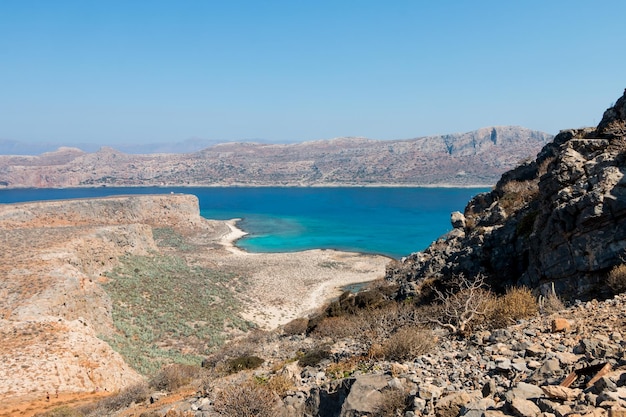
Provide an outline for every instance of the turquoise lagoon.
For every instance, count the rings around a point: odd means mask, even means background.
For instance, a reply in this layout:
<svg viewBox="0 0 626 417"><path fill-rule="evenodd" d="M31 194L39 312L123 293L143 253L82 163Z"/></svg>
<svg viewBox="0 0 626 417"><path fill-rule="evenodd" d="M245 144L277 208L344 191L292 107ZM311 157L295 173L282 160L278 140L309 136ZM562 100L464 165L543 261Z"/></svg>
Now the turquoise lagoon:
<svg viewBox="0 0 626 417"><path fill-rule="evenodd" d="M470 198L477 194L488 190L484 188L413 188L377 187L217 187L195 188L169 187L133 187L115 188L104 187L100 188L0 190L0 203L95 197L125 194L154 194L181 193L194 194L199 198L201 215L213 219L241 219L237 226L249 234L237 242L238 246L251 252L288 252L319 248L375 253L397 258L425 248L438 237L451 230L449 214L453 211L462 211Z"/></svg>

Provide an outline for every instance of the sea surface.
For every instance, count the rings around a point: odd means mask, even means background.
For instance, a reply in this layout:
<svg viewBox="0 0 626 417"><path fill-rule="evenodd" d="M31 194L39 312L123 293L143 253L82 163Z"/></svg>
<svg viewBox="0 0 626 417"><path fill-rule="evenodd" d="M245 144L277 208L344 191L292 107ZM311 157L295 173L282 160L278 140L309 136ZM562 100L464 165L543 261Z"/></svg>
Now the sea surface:
<svg viewBox="0 0 626 417"><path fill-rule="evenodd" d="M488 191L484 188L408 188L334 187L330 188L238 187L183 188L175 187L140 187L114 188L97 188L0 190L0 203L93 197L128 194L156 194L181 193L194 194L199 198L201 215L208 218L221 220L239 218L238 226L249 234L237 242L238 246L251 252L289 252L316 248L344 250L380 254L396 258L424 249L441 235L451 230L450 213L454 211L462 211L470 198L478 193Z"/></svg>

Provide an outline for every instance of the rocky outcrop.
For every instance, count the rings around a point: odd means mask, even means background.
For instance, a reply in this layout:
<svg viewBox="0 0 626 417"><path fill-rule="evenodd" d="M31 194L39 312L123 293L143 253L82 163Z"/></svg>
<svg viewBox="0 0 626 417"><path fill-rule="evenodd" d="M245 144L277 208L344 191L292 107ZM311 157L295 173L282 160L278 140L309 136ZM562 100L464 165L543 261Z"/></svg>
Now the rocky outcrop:
<svg viewBox="0 0 626 417"><path fill-rule="evenodd" d="M343 185L480 185L495 183L501 174L537 152L552 137L548 134L519 127L500 126L480 129L473 132L425 137L407 140L380 141L361 138L341 138L292 144L232 143L216 145L195 153L131 155L106 147L94 153L85 153L77 149L64 148L38 156L0 156L0 187L9 188L41 187L146 186L184 186L233 185L274 186Z"/></svg>
<svg viewBox="0 0 626 417"><path fill-rule="evenodd" d="M543 148L534 161L526 163L504 174L491 192L478 195L469 202L464 213L454 213L452 219L454 230L434 243L424 251L413 254L402 261L389 265L387 279L402 282L406 293L415 292L417 283L428 277L448 277L455 274L475 275L481 273L487 276L493 287L501 290L510 285L524 285L547 289L554 285L560 295L572 297L587 297L606 294L604 281L608 271L617 264L623 263L626 255L626 181L624 177L626 165L626 93L606 112L598 127L561 131L554 140Z"/></svg>
<svg viewBox="0 0 626 417"><path fill-rule="evenodd" d="M276 415L288 417L336 416L341 417L390 415L451 417L510 416L524 417L547 416L603 416L626 407L626 363L624 334L626 303L625 294L600 302L582 302L552 315L536 316L509 327L490 331L480 331L465 339L451 338L442 334L437 350L399 362L381 360L364 366L343 379L331 371L331 364L360 353L362 346L341 341L331 346L332 356L316 365L303 367L294 362L284 365L294 386L278 399ZM196 411L196 416L209 417L217 415L212 409L213 391L229 389L229 382L220 379L204 394L200 393L174 405L170 404L155 408L158 415L166 415L169 410L181 412ZM279 342L275 340L264 347L257 346L263 356L277 353ZM394 393L401 399L394 402L395 410L384 415L384 405ZM256 377L262 381L270 370L255 370ZM553 327L555 321L566 322L570 325L564 329ZM307 339L295 338L292 342L306 345Z"/></svg>

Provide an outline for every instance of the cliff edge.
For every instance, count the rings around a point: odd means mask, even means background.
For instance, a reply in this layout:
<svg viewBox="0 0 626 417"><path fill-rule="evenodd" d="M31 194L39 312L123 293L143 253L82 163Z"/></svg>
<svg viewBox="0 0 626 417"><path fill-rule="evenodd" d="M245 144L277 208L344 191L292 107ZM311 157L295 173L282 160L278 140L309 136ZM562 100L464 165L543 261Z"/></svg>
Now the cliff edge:
<svg viewBox="0 0 626 417"><path fill-rule="evenodd" d="M519 285L538 287L545 291L553 287L564 297L586 298L607 295L606 280L607 273L626 258L626 181L623 176L626 168L626 91L614 106L605 111L602 120L597 127L562 131L542 149L534 161L522 165L504 174L491 192L479 194L469 202L463 213L452 213L453 231L435 242L424 251L412 254L402 261L392 263L387 270L386 279L402 283L405 294L415 293L418 284L426 278L444 278L460 274L468 276L484 274L493 288L502 290L508 286Z"/></svg>

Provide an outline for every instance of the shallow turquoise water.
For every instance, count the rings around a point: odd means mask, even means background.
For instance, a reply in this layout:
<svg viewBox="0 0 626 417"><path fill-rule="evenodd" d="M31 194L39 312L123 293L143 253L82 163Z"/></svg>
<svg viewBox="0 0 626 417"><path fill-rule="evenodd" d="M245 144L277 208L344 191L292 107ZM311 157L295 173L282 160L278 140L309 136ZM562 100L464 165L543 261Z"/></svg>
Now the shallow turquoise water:
<svg viewBox="0 0 626 417"><path fill-rule="evenodd" d="M239 187L233 188L175 188L134 187L126 188L54 189L0 190L0 203L54 199L106 196L120 194L185 193L197 195L200 201L201 214L206 218L221 219L242 218L238 226L249 234L238 242L238 246L252 252L285 252L317 248L328 248L380 254L398 258L425 248L438 237L450 230L450 212L457 210L462 212L469 198L487 189L445 188L285 188L278 187L258 188Z"/></svg>

